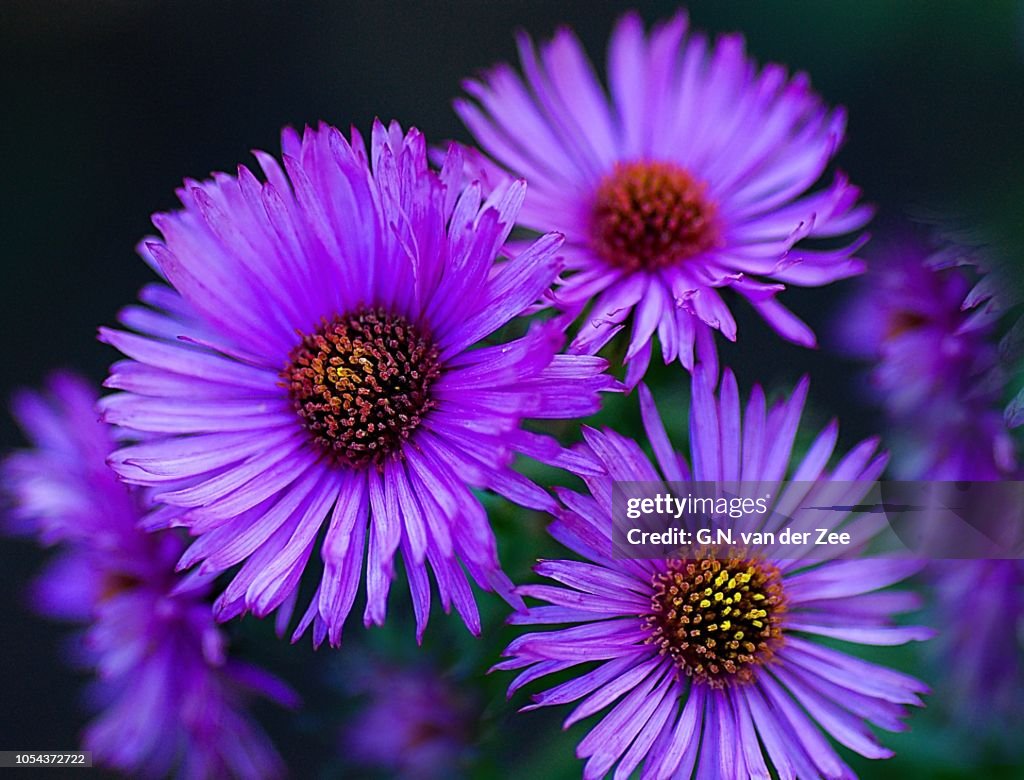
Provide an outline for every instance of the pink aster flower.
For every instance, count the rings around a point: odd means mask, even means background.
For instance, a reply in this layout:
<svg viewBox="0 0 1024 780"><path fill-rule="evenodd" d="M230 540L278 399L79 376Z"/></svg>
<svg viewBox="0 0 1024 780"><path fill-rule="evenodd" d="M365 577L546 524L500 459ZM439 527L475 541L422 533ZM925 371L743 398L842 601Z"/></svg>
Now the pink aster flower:
<svg viewBox="0 0 1024 780"><path fill-rule="evenodd" d="M555 254L562 238L547 234L511 262L495 265L526 193L523 181L510 182L483 200L479 183L464 185L462 157L454 147L439 173L429 169L422 135L374 124L370 151L356 130L350 141L331 126L283 133L283 167L271 156L257 151L265 182L245 167L205 182L187 181L178 194L185 209L153 217L162 237L145 241L141 251L169 283L152 285L119 318L128 331L104 328L101 338L131 358L114 365L107 386L123 391L102 400L104 419L144 435L145 442L115 452L111 464L128 483L153 487L159 507L147 526L185 525L197 539L179 564L213 574L241 565L215 605L222 621L250 610L261 617L278 608L281 631L291 617L301 577L314 553L324 562L319 586L294 635L313 625L314 642L338 644L365 570L365 625L383 623L397 556L403 559L421 637L431 608L431 570L446 612L453 604L473 633L481 628L469 581L512 595L499 565L496 541L475 488L491 489L523 506L550 508L552 497L509 466L518 452L556 464L572 461L552 439L522 429L526 418L575 418L599 409L599 392L617 387L598 358L559 354L564 336L553 323L539 323L521 338L494 343L487 340L546 292L560 269Z"/></svg>
<svg viewBox="0 0 1024 780"><path fill-rule="evenodd" d="M665 363L677 360L692 370L696 343L698 361L714 365L714 330L735 341L736 324L727 302L728 289L745 300L786 340L809 347L816 343L812 330L776 299L786 284L817 287L862 272L862 264L852 257L866 238L855 238L845 246L808 244L807 239L834 239L860 230L870 218L871 209L857 205L859 190L838 173L831 185L814 190L844 137L845 112L826 108L803 74L790 78L782 66L758 67L745 55L741 36L724 36L713 45L701 34L690 32L683 13L645 35L639 16L629 13L619 22L611 39L607 66L610 96L605 93L573 32L563 28L538 53L526 35L519 40L523 77L505 64L464 85L473 100L458 100L455 108L486 155L474 158L490 182L500 182L508 173L526 178L531 185L518 224L537 231L560 230L567 238L562 251L567 269L552 300L574 316L586 311L572 346L577 353L596 354L632 318L627 354L627 385L636 384L648 366L656 333Z"/></svg>
<svg viewBox="0 0 1024 780"><path fill-rule="evenodd" d="M606 469L602 477L585 476L589 494L559 489L563 507L550 529L554 537L584 560L543 560L535 570L556 584L522 586L519 592L546 603L511 616L510 623L542 627L511 642L498 669L521 669L509 693L550 674L560 674L562 682L539 694L526 709L577 702L565 725L603 713L577 747L577 756L587 759L584 778L629 778L641 764L640 778L849 778L854 776L825 736L864 756L877 759L892 756L869 727L903 731L907 705L919 705L927 686L910 676L860 659L832 645L833 640L864 645L898 645L932 636L928 628L894 625L893 616L917 606L914 593L881 590L915 573L921 563L910 559L862 558L834 560L710 549L691 559L645 560L618 558L612 554L612 482L734 482L774 484L790 475L792 481L773 506L796 506L843 482L841 504L857 504L853 482L870 483L881 475L887 458L875 454L877 440L863 441L828 469L839 433L834 421L819 434L800 461L790 462L807 389L806 381L789 397L769 407L756 385L744 410L733 374L725 372L717 398L709 375L699 366L694 373L690 425L690 459L673 450L649 393L641 386L642 412L656 467L637 443L613 432L585 429L586 451ZM833 523L858 522L847 513L836 512Z"/></svg>

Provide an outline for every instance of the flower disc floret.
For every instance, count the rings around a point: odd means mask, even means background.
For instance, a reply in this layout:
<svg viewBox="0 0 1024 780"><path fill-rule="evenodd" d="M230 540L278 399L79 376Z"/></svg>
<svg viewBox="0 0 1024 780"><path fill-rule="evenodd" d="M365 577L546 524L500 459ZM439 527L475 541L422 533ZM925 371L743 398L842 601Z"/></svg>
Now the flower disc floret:
<svg viewBox="0 0 1024 780"><path fill-rule="evenodd" d="M401 447L436 402L430 396L430 387L440 374L439 350L429 338L402 316L388 314L384 309L361 310L325 323L318 331L303 338L291 355L289 365L282 373L295 409L316 445L331 457L358 468L373 463L380 466L389 454L401 454Z"/></svg>

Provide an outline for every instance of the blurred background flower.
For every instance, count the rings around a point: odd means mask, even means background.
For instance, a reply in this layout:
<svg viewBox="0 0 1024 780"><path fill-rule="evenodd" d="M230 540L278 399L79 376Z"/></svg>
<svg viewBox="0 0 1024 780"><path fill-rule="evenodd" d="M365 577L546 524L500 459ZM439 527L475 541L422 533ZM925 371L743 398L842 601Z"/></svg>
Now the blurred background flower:
<svg viewBox="0 0 1024 780"><path fill-rule="evenodd" d="M469 759L479 738L480 704L472 683L441 674L422 660L392 665L372 657L361 657L358 664L348 663L351 674L348 692L361 703L361 708L342 729L340 741L341 754L350 763L387 776L422 779L448 778L465 775Z"/></svg>
<svg viewBox="0 0 1024 780"><path fill-rule="evenodd" d="M936 605L935 622L943 629L937 638L933 660L941 671L937 677L946 719L956 727L974 732L979 751L983 750L986 738L993 737L1004 759L1013 757L1016 751L1017 727L1024 717L1024 561L1014 560L941 561L931 568ZM964 604L970 604L969 614L965 614Z"/></svg>
<svg viewBox="0 0 1024 780"><path fill-rule="evenodd" d="M97 675L89 690L90 705L98 712L82 734L82 745L98 764L132 775L149 777L218 778L227 775L248 778L277 777L285 768L266 735L247 712L247 700L261 695L289 708L299 703L289 687L265 671L230 655L225 637L212 618L209 577L178 578L174 567L185 546L176 531L149 535L135 527L147 507L143 494L120 483L105 462L114 445L114 429L97 420L96 395L83 380L68 374L56 374L47 385L47 395L23 392L15 402L15 413L34 449L20 451L2 462L4 486L13 502L13 529L57 547L57 554L34 583L32 603L42 615L85 625L73 661Z"/></svg>
<svg viewBox="0 0 1024 780"><path fill-rule="evenodd" d="M992 248L979 243L977 234L947 225L932 226L929 234L904 228L903 235L869 253L869 268L835 322L839 344L848 354L870 362L869 395L887 414L887 437L897 447L892 472L900 479L977 480L1019 479L1016 446L1008 424L1013 414L1004 414L1014 362L1018 283L1011 266ZM934 717L953 732L973 734L973 742L958 761L967 765L993 751L1003 761L1013 758L1016 726L1024 716L1024 560L934 560L922 575L938 636L933 646L922 652L923 662L932 668L936 686ZM1021 521L1021 507L1006 507L1000 520L1008 524Z"/></svg>
<svg viewBox="0 0 1024 780"><path fill-rule="evenodd" d="M999 351L1000 321L1009 307L998 295L1008 290L996 272L989 272L984 249L908 234L904 237L872 246L868 273L857 281L855 291L835 321L838 345L844 353L871 363L867 392L887 415L886 439L899 449L891 471L896 478L949 480L964 479L987 480L1010 476L1016 467L1014 445L1003 418L1007 372Z"/></svg>

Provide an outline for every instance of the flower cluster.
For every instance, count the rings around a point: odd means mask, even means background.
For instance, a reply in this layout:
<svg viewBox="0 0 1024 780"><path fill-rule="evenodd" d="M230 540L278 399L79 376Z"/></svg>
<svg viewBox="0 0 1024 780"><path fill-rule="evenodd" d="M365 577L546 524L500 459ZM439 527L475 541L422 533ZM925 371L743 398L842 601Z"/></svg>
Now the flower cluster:
<svg viewBox="0 0 1024 780"><path fill-rule="evenodd" d="M13 505L4 525L62 551L32 591L40 612L85 624L80 657L97 673L96 716L83 737L99 762L130 775L264 776L284 773L282 761L245 709L253 694L293 707L297 697L277 678L230 655L220 621L275 613L277 633L337 646L360 596L364 626L385 624L393 581L405 579L420 643L436 598L476 635L485 631L473 587L496 592L514 608L510 624L534 627L511 642L496 669L518 670L508 695L551 674L558 679L523 709L577 703L565 726L601 714L577 748L585 777L853 777L833 742L871 760L893 755L872 730L899 731L929 688L917 678L861 658L857 647L901 645L935 633L896 618L918 607L917 593L890 589L922 568L912 559L870 556L862 543L851 557L788 557L721 545L658 559L625 559L611 552L613 482L787 482L772 503L790 508L828 494L834 528L857 526L866 542L882 523L857 505L890 462L871 438L837 456L838 422L828 423L806 447L797 440L810 382L775 401L756 383L744 405L733 371L720 365L715 333L738 338L731 302L738 295L784 340L813 348L817 336L778 299L787 286L820 287L864 272L860 251L872 210L842 173L826 174L845 136L845 111L825 105L804 75L752 62L737 35L710 42L680 15L646 32L637 14L626 14L610 37L606 88L569 29L540 45L520 37L520 71L502 64L467 82L455 109L480 148L453 144L432 154L419 131L376 121L368 138L324 125L282 132L280 156L256 151L257 166L183 182L179 209L152 217L157 232L137 248L157 276L99 337L118 352L100 399L80 380L60 374L43 394L20 395L14 410L33 447L7 458L2 473ZM995 338L1002 310L989 280L955 251L928 252L906 243L881 256L843 322L846 349L874 362L871 387L913 446L895 473L933 479L992 479L1015 471L1013 444L1000 408L1005 385ZM363 682L371 704L340 740L349 759L401 774L447 776L464 762L481 701L427 671L378 667ZM554 516L549 533L573 555L535 566L552 584L515 584L503 569L488 509L496 495L507 505ZM644 379L657 343L665 366L680 363L690 383L687 452L676 452ZM1019 609L1020 568L981 566L944 580L943 592L999 591L976 621L996 633L1002 615ZM579 424L615 392L639 406L647 441ZM1018 678L1018 671L981 652L957 657L966 686ZM587 487L550 489L565 476Z"/></svg>

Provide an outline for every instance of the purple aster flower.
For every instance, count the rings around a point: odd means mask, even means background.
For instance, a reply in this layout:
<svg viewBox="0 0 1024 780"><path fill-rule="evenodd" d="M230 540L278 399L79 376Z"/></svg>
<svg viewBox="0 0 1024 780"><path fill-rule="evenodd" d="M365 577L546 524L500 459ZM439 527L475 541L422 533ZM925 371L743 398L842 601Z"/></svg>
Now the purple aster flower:
<svg viewBox="0 0 1024 780"><path fill-rule="evenodd" d="M141 493L120 483L104 461L115 446L113 429L97 421L95 393L80 379L61 373L50 381L48 395L24 393L15 401L15 413L34 448L11 455L3 464L4 485L14 503L10 521L17 532L33 534L46 543L61 542L60 551L32 588L34 605L44 615L85 624L75 659L97 674L89 696L98 713L84 731L83 745L99 763L134 776L233 777L257 778L283 775L283 764L264 733L246 712L245 702L254 695L265 696L287 706L295 706L295 695L278 679L227 654L226 638L214 622L209 601L209 577L177 578L173 566L185 547L175 531L149 535L135 528L145 509Z"/></svg>
<svg viewBox="0 0 1024 780"><path fill-rule="evenodd" d="M870 759L890 756L868 726L901 731L906 705L920 705L925 686L915 678L859 659L818 640L822 638L871 645L895 645L930 637L929 629L892 625L890 616L916 606L913 593L877 591L910 575L920 564L908 559L770 559L760 554L712 548L686 560L633 560L612 557L611 481L737 481L773 484L786 477L807 389L805 380L790 397L768 407L762 390L756 385L744 412L732 372L725 372L717 399L709 375L698 365L693 378L690 423L691 468L684 457L672 449L649 392L641 385L641 410L658 469L634 442L611 431L585 430L586 450L606 468L607 476L586 478L591 495L559 489L564 508L550 528L554 537L585 560L543 560L535 570L559 584L522 586L521 594L548 602L511 617L515 624L577 624L570 627L525 634L511 644L498 668L523 670L510 687L510 693L539 678L596 663L541 694L526 709L579 701L565 725L608 710L577 747L578 756L588 759L583 777L628 777L643 763L641 778L690 777L695 765L697 777L769 777L769 763L779 778L853 776L822 732ZM794 480L774 505L805 499L810 483L873 481L882 473L887 458L875 455L877 440L863 441L827 471L839 432L834 421L819 434L791 475ZM849 518L837 512L836 524Z"/></svg>
<svg viewBox="0 0 1024 780"><path fill-rule="evenodd" d="M271 156L257 152L266 182L239 166L238 175L215 174L211 182L186 181L179 194L185 210L153 217L164 238L145 241L141 252L174 288L156 284L142 290L144 306L125 309L120 322L137 333L103 329L101 338L132 358L114 366L107 385L124 391L101 401L105 420L146 434L146 442L117 451L111 463L126 482L153 487L160 507L147 525L182 524L198 537L179 564L209 574L242 565L215 605L222 621L249 610L262 617L278 607L281 631L293 612L299 580L314 549L323 560L323 576L294 637L313 624L314 642L338 644L366 564L366 624L382 624L396 556L402 555L421 636L430 611L430 569L445 610L455 607L474 634L481 626L467 577L512 599L510 584L499 568L496 544L485 510L471 488L489 488L523 506L549 509L552 498L509 466L517 452L556 464L572 460L554 441L520 427L525 418L574 418L599 409L599 391L617 387L599 358L559 355L563 337L555 323L537 324L523 337L485 346L481 343L537 301L559 272L557 234L544 236L513 261L495 264L526 193L523 181L509 182L482 201L480 184L463 185L462 153L453 147L439 173L428 169L425 142L419 131L374 125L370 153L356 130L350 142L334 127L283 132L283 169Z"/></svg>
<svg viewBox="0 0 1024 780"><path fill-rule="evenodd" d="M480 711L477 702L453 681L427 668L390 667L371 660L360 665L356 692L369 697L364 707L343 733L344 757L361 766L388 771L393 776L408 778L450 778L468 757Z"/></svg>
<svg viewBox="0 0 1024 780"><path fill-rule="evenodd" d="M1013 446L1000 407L1005 385L996 339L996 325L1003 309L994 298L993 277L983 273L968 250L951 244L933 250L917 240L906 238L881 251L838 321L839 347L848 354L874 363L869 379L872 393L885 409L902 444L896 466L900 477L940 479L999 479L1014 468Z"/></svg>
<svg viewBox="0 0 1024 780"><path fill-rule="evenodd" d="M723 36L714 46L702 35L688 31L684 13L645 36L640 17L627 13L614 30L608 54L609 99L573 33L564 28L537 53L526 35L518 40L524 78L504 64L464 87L476 102L457 100L456 110L489 158L473 157L488 181L499 182L510 172L531 182L519 224L537 231L558 230L565 234L566 273L553 299L573 316L590 309L573 342L573 350L594 355L633 317L627 353L627 385L635 384L647 369L656 332L664 360L693 368L695 343L699 361L712 365L716 359L713 330L735 341L736 324L722 291L729 288L743 298L785 339L804 346L816 345L811 329L775 299L786 285L818 286L862 272L862 265L851 257L866 238L840 248L809 248L803 239L832 239L861 229L872 213L857 203L859 191L838 174L831 186L812 192L844 137L845 113L824 107L803 73L792 78L778 65L758 69L746 56L740 35Z"/></svg>

